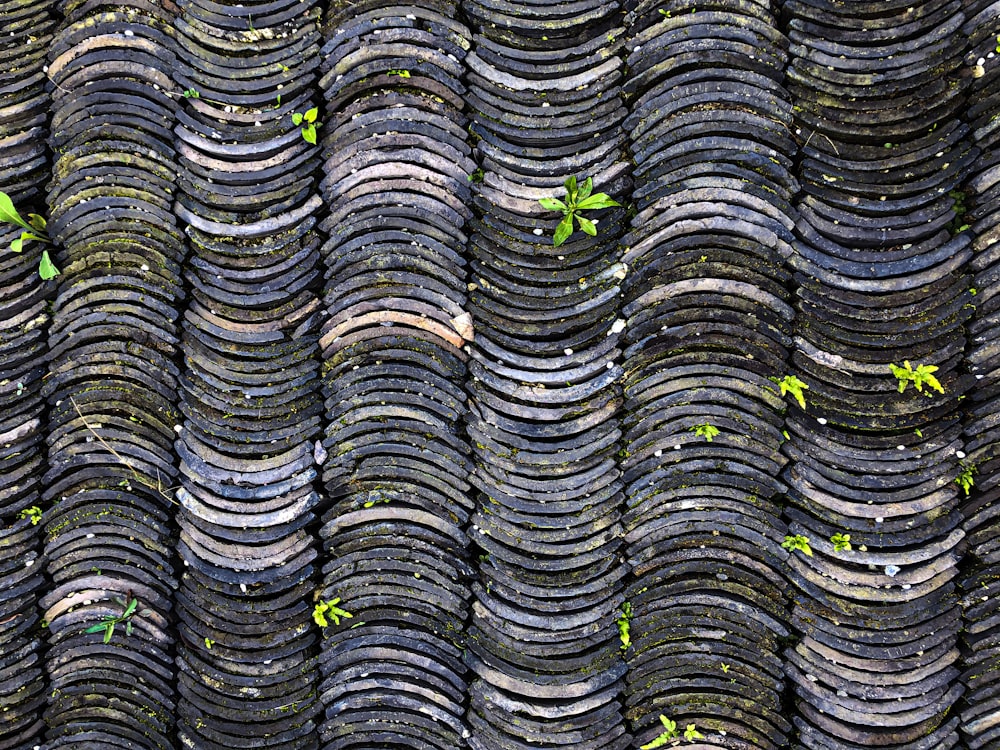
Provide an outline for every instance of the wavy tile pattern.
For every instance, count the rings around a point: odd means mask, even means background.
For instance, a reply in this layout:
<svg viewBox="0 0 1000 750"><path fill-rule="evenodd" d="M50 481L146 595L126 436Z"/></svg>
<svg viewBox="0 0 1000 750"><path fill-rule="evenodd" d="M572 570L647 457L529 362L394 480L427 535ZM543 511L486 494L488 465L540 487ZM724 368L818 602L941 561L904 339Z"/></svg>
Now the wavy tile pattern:
<svg viewBox="0 0 1000 750"><path fill-rule="evenodd" d="M314 106L312 60L319 52L319 9L308 3L262 3L231 7L201 0L184 0L174 21L179 57L186 63L174 71L175 96L182 104L174 132L180 170L176 208L191 250L184 274L191 296L183 318L181 400L184 419L174 447L180 459L179 555L184 566L177 595L178 739L183 746L198 748L316 748L317 633L310 613L318 569L314 510L320 499L314 487L321 409L317 352L320 277L318 266L320 240L316 230L318 152L291 125L291 114Z"/></svg>

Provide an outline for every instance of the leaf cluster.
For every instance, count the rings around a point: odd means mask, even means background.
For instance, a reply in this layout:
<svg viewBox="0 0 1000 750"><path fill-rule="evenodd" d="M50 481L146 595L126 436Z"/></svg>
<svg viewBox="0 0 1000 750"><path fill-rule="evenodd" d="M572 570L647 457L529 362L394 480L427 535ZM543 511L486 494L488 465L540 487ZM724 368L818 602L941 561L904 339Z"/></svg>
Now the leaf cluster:
<svg viewBox="0 0 1000 750"><path fill-rule="evenodd" d="M800 408L806 409L806 401L804 395L804 391L809 389L809 386L795 375L786 375L780 381L776 381L779 386L781 395L791 394L799 404Z"/></svg>
<svg viewBox="0 0 1000 750"><path fill-rule="evenodd" d="M24 519L30 519L30 521L33 526L38 524L41 520L42 516L42 510L37 506L31 506L31 507L23 509L19 512L19 518Z"/></svg>
<svg viewBox="0 0 1000 750"><path fill-rule="evenodd" d="M321 601L315 605L312 616L314 621L320 628L325 628L329 626L328 616L333 620L336 625L340 625L340 618L351 618L354 616L349 612L337 606L342 600L338 597L328 601Z"/></svg>
<svg viewBox="0 0 1000 750"><path fill-rule="evenodd" d="M663 746L672 741L680 739L682 735L680 733L676 722L661 714L659 718L664 727L664 731L657 737L648 744L641 746L641 750L652 750ZM692 723L687 725L683 733L683 738L687 741L692 742L698 739L703 739L704 735L697 730L696 725Z"/></svg>
<svg viewBox="0 0 1000 750"><path fill-rule="evenodd" d="M709 423L704 423L690 427L688 431L694 431L698 437L704 437L707 442L712 442L715 437L720 433L720 429Z"/></svg>
<svg viewBox="0 0 1000 750"><path fill-rule="evenodd" d="M974 475L977 471L977 465L970 461L964 461L960 463L961 470L955 482L959 484L964 491L966 496L970 495L970 490L975 484Z"/></svg>
<svg viewBox="0 0 1000 750"><path fill-rule="evenodd" d="M830 541L833 545L835 551L852 551L852 546L850 541L851 537L850 534L837 533L830 537Z"/></svg>
<svg viewBox="0 0 1000 750"><path fill-rule="evenodd" d="M918 392L923 392L923 386L926 385L942 394L946 392L933 374L940 368L933 365L918 365L915 370L908 361L904 361L904 365L901 367L893 363L889 365L891 371L898 381L898 392L902 394L911 381ZM926 395L930 396L929 391Z"/></svg>
<svg viewBox="0 0 1000 750"><path fill-rule="evenodd" d="M621 644L621 650L627 650L631 644L630 633L630 623L632 616L632 608L630 602L626 601L621 606L622 615L618 618L617 622Z"/></svg>
<svg viewBox="0 0 1000 750"><path fill-rule="evenodd" d="M133 628L132 620L138 607L138 600L132 596L128 602L116 596L115 601L125 608L121 615L107 615L98 623L87 628L85 633L92 634L104 630L103 643L109 643L117 625L125 623L126 635L131 635ZM152 614L152 610L145 609L137 614L144 617Z"/></svg>
<svg viewBox="0 0 1000 750"><path fill-rule="evenodd" d="M786 535L781 545L782 547L790 552L797 550L801 551L807 556L812 557L813 553L810 546L808 537L801 535Z"/></svg>
<svg viewBox="0 0 1000 750"><path fill-rule="evenodd" d="M322 126L322 123L317 121L318 115L318 108L314 107L303 113L296 112L291 114L293 124L297 126L301 125L301 133L304 140L309 143L315 145L317 142L317 129Z"/></svg>
<svg viewBox="0 0 1000 750"><path fill-rule="evenodd" d="M13 224L20 226L23 230L18 238L12 241L10 247L11 251L18 253L23 252L25 241L36 240L51 245L51 240L46 230L47 224L45 218L38 214L29 213L27 220L21 217L15 208L9 195L0 190L0 222ZM45 281L53 278L61 272L52 262L47 250L42 250L39 266L39 276Z"/></svg>
<svg viewBox="0 0 1000 750"><path fill-rule="evenodd" d="M563 183L566 190L566 201L555 198L543 198L538 201L547 210L562 212L563 216L554 233L553 245L557 247L562 245L574 232L574 219L585 234L596 237L597 231L595 223L581 215L581 211L614 207L622 205L604 193L593 193L593 178L587 177L582 186L578 186L576 176L571 176Z"/></svg>

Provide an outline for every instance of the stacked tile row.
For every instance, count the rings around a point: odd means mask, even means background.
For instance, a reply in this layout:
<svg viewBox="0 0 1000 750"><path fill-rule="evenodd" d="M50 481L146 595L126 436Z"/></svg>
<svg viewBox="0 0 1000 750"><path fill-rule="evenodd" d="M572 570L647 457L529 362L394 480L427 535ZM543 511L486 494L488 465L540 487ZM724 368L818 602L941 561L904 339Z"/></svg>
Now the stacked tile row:
<svg viewBox="0 0 1000 750"><path fill-rule="evenodd" d="M317 626L312 621L318 549L310 529L319 497L314 489L321 406L316 348L319 308L319 238L315 228L320 199L315 195L319 148L305 139L292 117L316 107L312 87L320 43L318 9L311 3L219 4L205 0L182 0L174 25L183 68L174 74L174 88L183 103L174 132L180 170L176 208L191 248L184 275L191 292L182 325L181 411L185 416L174 447L180 458L179 553L184 566L177 595L178 737L183 746L200 748L276 747L306 750L316 747Z"/></svg>
<svg viewBox="0 0 1000 750"><path fill-rule="evenodd" d="M652 743L664 730L661 715L693 739L747 749L787 747L790 726L783 713L784 684L778 640L788 635L782 570L784 527L780 512L784 404L777 383L786 376L793 312L788 300L785 260L792 250L795 143L788 127L792 108L782 84L787 45L766 2L630 2L629 77L623 89L631 97L625 127L635 163L635 213L623 260L630 267L625 286L624 475L628 511L624 516L626 555L634 576L627 592L632 618L625 705L639 742Z"/></svg>
<svg viewBox="0 0 1000 750"><path fill-rule="evenodd" d="M168 11L141 0L135 3L65 2L59 8L65 19L48 48L48 75L51 80L51 147L57 156L48 188L49 232L59 249L54 258L61 271L49 339L50 361L43 391L50 409L47 433L49 468L42 479L49 589L41 601L49 633L45 669L50 681L46 715L46 748L90 746L173 748L174 701L173 634L168 626L175 580L173 565L172 495L177 475L171 447L177 422L177 325L184 245L172 211L177 169L171 141L177 103L167 95L176 61Z"/></svg>
<svg viewBox="0 0 1000 750"><path fill-rule="evenodd" d="M468 55L468 101L479 169L474 200L477 215L468 248L471 261L470 307L477 330L470 361L468 433L475 457L476 508L469 536L481 552L465 658L475 675L469 693L470 746L478 750L546 745L608 750L631 746L619 700L625 670L617 621L622 616L624 567L620 557L622 483L617 462L621 327L619 316L620 279L626 274L617 249L624 213L618 208L581 211L594 236L574 217L570 236L556 246L557 227L565 217L540 205L541 198L567 201L601 193L626 204L629 187L623 131L621 7L617 3L511 4L468 0L461 7L475 28L474 51Z"/></svg>
<svg viewBox="0 0 1000 750"><path fill-rule="evenodd" d="M19 256L7 250L24 229L9 223L0 227L0 468L0 746L17 750L26 750L40 743L45 695L41 655L42 634L37 602L43 587L41 476L44 470L46 424L41 386L45 370L48 316L46 304L55 288L39 276L40 242L29 243ZM5 32L0 39L0 68L9 72L0 91L0 186L25 220L28 212L42 213L42 190L50 166L46 141L50 100L45 88L45 53L56 29L52 2L26 4L12 1L0 4L0 26Z"/></svg>
<svg viewBox="0 0 1000 750"><path fill-rule="evenodd" d="M466 529L471 512L469 449L460 429L465 411L466 344L473 336L466 306L465 223L471 218L468 176L473 170L462 108L466 92L462 80L470 32L455 19L454 3L411 2L389 7L378 1L335 6L327 18L321 80L326 114L321 131L324 157L321 191L328 212L321 226L328 237L321 250L326 276L321 344L326 422L322 481L328 503L320 532L325 554L319 602L326 610L319 691L324 713L320 736L323 748L368 747L462 748L469 734L462 711L468 688L461 650L472 572Z"/></svg>
<svg viewBox="0 0 1000 750"><path fill-rule="evenodd" d="M808 385L807 407L788 414L789 534L808 543L791 554L788 569L793 588L792 622L799 639L786 653L786 670L794 688L799 746L953 747L958 742L957 719L952 709L962 692L957 667L961 614L955 581L963 536L959 504L973 470L963 454L959 403L970 382L961 373L966 323L975 302L964 267L972 255L960 186L975 152L960 114L964 104L962 15L959 2L913 4L896 0L842 4L818 0L792 0L786 4L792 57L788 72L801 148L799 219L791 265L795 270L797 317L793 368Z"/></svg>
<svg viewBox="0 0 1000 750"><path fill-rule="evenodd" d="M997 459L1000 454L1000 434L997 430L1000 402L997 395L998 372L996 356L1000 283L997 274L1000 263L1000 200L1000 118L996 117L1000 110L1000 17L994 3L979 1L963 3L967 21L962 28L969 42L964 62L972 77L965 116L972 129L972 138L980 152L968 175L964 194L967 213L962 221L971 227L973 258L972 262L975 313L969 327L971 347L967 355L967 368L976 378L965 413L967 466L975 467L975 484L962 508L968 551L963 581L964 631L963 683L968 687L961 716L962 739L970 750L990 747L1000 742L1000 705L996 699L1000 685L1000 614L998 592L1000 588L1000 555L996 549L1000 529L1000 505L996 504L998 485Z"/></svg>

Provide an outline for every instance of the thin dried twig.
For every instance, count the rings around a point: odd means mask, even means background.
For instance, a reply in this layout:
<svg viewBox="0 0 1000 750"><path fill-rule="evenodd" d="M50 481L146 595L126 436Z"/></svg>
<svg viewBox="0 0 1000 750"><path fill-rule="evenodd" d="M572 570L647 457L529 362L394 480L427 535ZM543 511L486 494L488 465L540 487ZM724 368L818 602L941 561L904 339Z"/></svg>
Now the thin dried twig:
<svg viewBox="0 0 1000 750"><path fill-rule="evenodd" d="M155 484L144 477L119 453L101 436L87 420L71 395L70 400L84 426L104 448L110 452L117 460L131 472L136 482L155 491L170 502L179 505L177 501L166 493L175 491L178 487L163 488L157 469L157 480Z"/></svg>

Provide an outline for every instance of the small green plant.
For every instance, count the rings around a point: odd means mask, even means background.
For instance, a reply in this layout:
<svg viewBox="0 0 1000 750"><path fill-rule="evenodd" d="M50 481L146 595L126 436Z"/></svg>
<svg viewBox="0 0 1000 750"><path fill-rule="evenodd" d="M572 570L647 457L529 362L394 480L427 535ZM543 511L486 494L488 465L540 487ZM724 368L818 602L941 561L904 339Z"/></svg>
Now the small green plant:
<svg viewBox="0 0 1000 750"><path fill-rule="evenodd" d="M204 640L204 644L206 648L206 649L211 650L212 646L215 644L215 640L205 637Z"/></svg>
<svg viewBox="0 0 1000 750"><path fill-rule="evenodd" d="M970 461L962 461L960 464L961 470L955 482L959 484L964 491L966 496L970 495L970 490L975 484L974 475L977 471L977 465Z"/></svg>
<svg viewBox="0 0 1000 750"><path fill-rule="evenodd" d="M830 541L833 545L835 551L850 551L853 549L850 541L851 537L849 534L837 533L830 537Z"/></svg>
<svg viewBox="0 0 1000 750"><path fill-rule="evenodd" d="M851 534L844 534L838 533L830 537L830 544L832 544L835 552L851 552Z"/></svg>
<svg viewBox="0 0 1000 750"><path fill-rule="evenodd" d="M798 403L801 408L806 409L806 402L803 391L810 389L808 385L794 375L785 375L782 379L770 378L779 385L781 395L784 396L790 393Z"/></svg>
<svg viewBox="0 0 1000 750"><path fill-rule="evenodd" d="M19 518L24 519L30 519L30 521L33 526L38 524L41 520L42 516L42 510L37 506L31 506L31 507L24 509L19 512Z"/></svg>
<svg viewBox="0 0 1000 750"><path fill-rule="evenodd" d="M317 142L317 136L316 131L323 124L317 121L318 115L318 108L314 107L304 113L294 112L291 116L294 125L298 126L301 125L301 133L304 140L309 143L315 145Z"/></svg>
<svg viewBox="0 0 1000 750"><path fill-rule="evenodd" d="M182 92L182 96L185 98L200 98L200 93L197 89L189 88Z"/></svg>
<svg viewBox="0 0 1000 750"><path fill-rule="evenodd" d="M720 666L721 669L724 674L728 674L730 667L731 666L727 663L723 662Z"/></svg>
<svg viewBox="0 0 1000 750"><path fill-rule="evenodd" d="M676 722L661 714L659 718L665 730L657 737L645 745L641 746L641 750L652 750L663 746L670 742L679 738Z"/></svg>
<svg viewBox="0 0 1000 750"><path fill-rule="evenodd" d="M621 650L627 650L631 644L630 635L630 623L632 616L632 608L630 602L626 601L621 606L621 610L622 614L617 621L621 643Z"/></svg>
<svg viewBox="0 0 1000 750"><path fill-rule="evenodd" d="M483 169L480 167L467 176L467 181L474 183L479 183L483 182L485 174Z"/></svg>
<svg viewBox="0 0 1000 750"><path fill-rule="evenodd" d="M124 623L126 635L131 635L133 628L132 620L136 613L138 601L135 597L131 597L128 602L116 596L115 601L124 607L123 613L119 615L109 615L102 618L101 622L87 628L85 632L91 634L104 630L103 643L109 643L117 625ZM146 609L138 613L139 616L147 616L152 614L152 610Z"/></svg>
<svg viewBox="0 0 1000 750"><path fill-rule="evenodd" d="M553 245L557 247L562 245L574 232L574 218L584 233L593 236L597 235L596 225L579 213L584 210L592 210L613 207L622 205L604 193L592 194L593 188L592 178L587 177L582 186L578 188L576 176L571 176L563 183L566 190L566 202L556 198L543 198L538 201L547 210L562 212L564 218L560 221L553 235Z"/></svg>
<svg viewBox="0 0 1000 750"><path fill-rule="evenodd" d="M1000 36L999 34L996 38L996 42L997 42L995 50L996 53L1000 53Z"/></svg>
<svg viewBox="0 0 1000 750"><path fill-rule="evenodd" d="M903 393L911 381L918 392L923 392L923 386L926 385L942 394L946 392L933 374L940 368L933 365L918 365L915 370L908 361L904 361L904 365L900 367L893 363L888 366L898 381L898 392ZM931 396L929 391L924 395Z"/></svg>
<svg viewBox="0 0 1000 750"><path fill-rule="evenodd" d="M687 724L684 733L684 739L690 742L692 742L698 739L703 739L704 735L697 731L695 724Z"/></svg>
<svg viewBox="0 0 1000 750"><path fill-rule="evenodd" d="M965 192L960 190L951 190L948 194L954 201L952 209L955 215L949 224L949 230L952 235L956 235L969 229L969 224L965 223L965 219L967 211L965 204L966 196Z"/></svg>
<svg viewBox="0 0 1000 750"><path fill-rule="evenodd" d="M19 237L11 242L10 250L17 253L23 252L25 241L35 240L48 244L53 244L46 230L47 224L45 218L38 214L29 213L27 220L23 219L14 207L12 200L6 192L0 191L0 222L15 224L23 229ZM44 280L50 280L61 273L51 260L47 249L43 249L41 255L38 271L40 277Z"/></svg>
<svg viewBox="0 0 1000 750"><path fill-rule="evenodd" d="M352 614L345 610L336 606L342 600L338 597L329 601L321 601L315 605L312 615L314 621L319 627L324 628L328 627L329 623L326 616L333 620L336 625L340 625L340 618L353 618Z"/></svg>
<svg viewBox="0 0 1000 750"><path fill-rule="evenodd" d="M714 438L720 433L720 429L709 423L704 423L690 427L688 431L694 431L698 437L704 437L707 442L712 442Z"/></svg>
<svg viewBox="0 0 1000 750"><path fill-rule="evenodd" d="M786 535L781 545L785 549L791 552L798 550L803 552L807 556L812 557L813 555L808 538L802 535Z"/></svg>
<svg viewBox="0 0 1000 750"><path fill-rule="evenodd" d="M403 69L395 69L387 71L387 76L396 76L407 79L410 78L410 71Z"/></svg>

